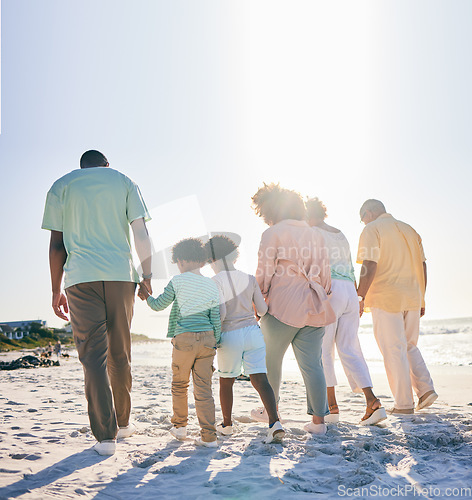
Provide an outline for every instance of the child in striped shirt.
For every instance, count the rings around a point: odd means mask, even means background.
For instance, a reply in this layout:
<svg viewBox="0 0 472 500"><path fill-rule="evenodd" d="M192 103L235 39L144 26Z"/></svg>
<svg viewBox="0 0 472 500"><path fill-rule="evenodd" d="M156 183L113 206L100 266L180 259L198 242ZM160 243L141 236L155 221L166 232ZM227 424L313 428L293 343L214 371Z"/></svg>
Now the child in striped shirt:
<svg viewBox="0 0 472 500"><path fill-rule="evenodd" d="M163 293L154 299L145 286L141 284L138 295L155 311L161 311L173 303L170 316L167 337L171 337L173 346L172 359L172 392L173 414L171 421L174 426L170 431L176 439L183 440L187 437L188 405L187 393L191 372L193 379L196 415L201 428L201 436L194 442L198 445L216 448L215 407L211 388L214 358L221 331L219 308L219 292L214 282L200 273L200 269L205 265L207 257L202 243L199 239L189 238L179 242L172 248L172 259L182 273L173 277L165 288Z"/></svg>

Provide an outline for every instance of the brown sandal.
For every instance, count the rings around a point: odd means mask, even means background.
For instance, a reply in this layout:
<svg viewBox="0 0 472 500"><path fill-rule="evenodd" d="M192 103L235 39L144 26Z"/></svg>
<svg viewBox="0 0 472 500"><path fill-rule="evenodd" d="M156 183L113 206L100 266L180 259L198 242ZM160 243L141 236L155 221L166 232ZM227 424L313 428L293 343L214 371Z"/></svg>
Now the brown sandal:
<svg viewBox="0 0 472 500"><path fill-rule="evenodd" d="M329 408L330 414L339 414L339 408L337 404L332 404L334 405L329 405ZM336 410L338 411L335 411Z"/></svg>
<svg viewBox="0 0 472 500"><path fill-rule="evenodd" d="M380 401L377 397L370 406L367 406L365 414L362 418L360 424L363 425L373 425L378 423L386 419L387 417L385 409L382 406ZM374 406L378 401L379 405L376 409Z"/></svg>

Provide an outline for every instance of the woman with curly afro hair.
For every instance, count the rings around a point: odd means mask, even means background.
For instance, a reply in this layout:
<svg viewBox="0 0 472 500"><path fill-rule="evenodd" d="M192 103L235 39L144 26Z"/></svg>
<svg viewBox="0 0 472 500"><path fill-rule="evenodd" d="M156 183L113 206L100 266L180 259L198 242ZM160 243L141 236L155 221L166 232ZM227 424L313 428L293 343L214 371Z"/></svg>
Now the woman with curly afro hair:
<svg viewBox="0 0 472 500"><path fill-rule="evenodd" d="M314 434L326 434L324 416L329 414L326 391L326 386L321 357L324 327L336 319L328 299L331 287L329 260L324 240L320 232L312 229L306 222L306 212L303 199L297 192L282 188L279 184L264 184L252 198L254 210L270 226L262 235L259 252L256 278L268 305L268 313L260 320L266 346L267 375L278 402L283 358L287 348L291 344L305 383L307 396L307 412L313 419L305 425L305 430ZM252 410L252 418L266 422L267 416L263 409Z"/></svg>

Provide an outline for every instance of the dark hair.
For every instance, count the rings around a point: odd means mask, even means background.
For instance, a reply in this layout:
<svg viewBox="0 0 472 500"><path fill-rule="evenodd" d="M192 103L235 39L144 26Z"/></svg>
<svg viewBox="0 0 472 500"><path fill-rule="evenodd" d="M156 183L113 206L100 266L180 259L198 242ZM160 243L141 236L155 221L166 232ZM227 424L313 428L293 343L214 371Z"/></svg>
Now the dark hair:
<svg viewBox="0 0 472 500"><path fill-rule="evenodd" d="M306 216L306 211L304 202L300 194L292 190L284 189L279 184L272 183L268 185L264 183L264 186L260 188L252 198L253 207L257 215L263 218L267 224L275 224L286 219L305 220Z"/></svg>
<svg viewBox="0 0 472 500"><path fill-rule="evenodd" d="M177 263L178 260L189 262L193 262L204 263L207 261L207 255L201 240L196 238L188 238L180 241L173 246L172 251L172 263Z"/></svg>
<svg viewBox="0 0 472 500"><path fill-rule="evenodd" d="M89 168L96 167L105 166L109 163L107 159L101 152L94 150L89 150L84 153L81 157L80 162L80 168Z"/></svg>
<svg viewBox="0 0 472 500"><path fill-rule="evenodd" d="M308 219L314 218L324 220L327 216L327 210L325 206L319 198L315 197L314 198L310 198L305 202L307 214Z"/></svg>
<svg viewBox="0 0 472 500"><path fill-rule="evenodd" d="M209 239L209 240L204 246L207 254L207 258L209 263L222 259L226 257L234 252L235 258L234 256L233 262L239 257L238 247L235 242L228 237L223 235L216 235Z"/></svg>

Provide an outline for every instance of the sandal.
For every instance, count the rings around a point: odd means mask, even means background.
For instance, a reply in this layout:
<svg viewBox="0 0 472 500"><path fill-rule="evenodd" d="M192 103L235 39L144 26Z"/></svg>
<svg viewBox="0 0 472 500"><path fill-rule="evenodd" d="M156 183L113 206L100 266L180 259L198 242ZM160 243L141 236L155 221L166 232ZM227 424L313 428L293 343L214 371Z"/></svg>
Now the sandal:
<svg viewBox="0 0 472 500"><path fill-rule="evenodd" d="M331 414L339 414L339 408L337 404L332 404L334 405L329 405L329 410ZM336 410L338 411L333 411Z"/></svg>
<svg viewBox="0 0 472 500"><path fill-rule="evenodd" d="M381 405L380 400L377 398L372 402L371 406L367 406L365 416L360 420L360 425L374 425L386 419L387 415L385 409ZM378 402L380 406L374 409L373 406Z"/></svg>

